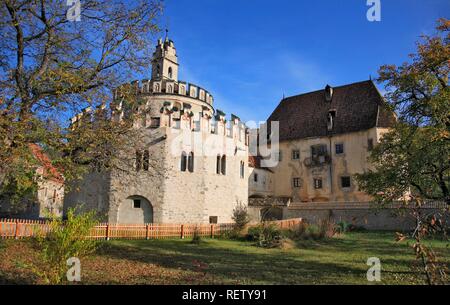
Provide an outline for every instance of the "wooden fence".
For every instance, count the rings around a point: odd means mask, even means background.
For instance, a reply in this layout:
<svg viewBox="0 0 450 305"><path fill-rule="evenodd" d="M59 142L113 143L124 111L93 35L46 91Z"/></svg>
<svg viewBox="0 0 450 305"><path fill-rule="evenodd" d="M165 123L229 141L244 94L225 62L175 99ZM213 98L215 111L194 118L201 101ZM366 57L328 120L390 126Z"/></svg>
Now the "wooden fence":
<svg viewBox="0 0 450 305"><path fill-rule="evenodd" d="M197 230L199 236L213 238L233 229L233 224L141 224L116 224L100 223L92 228L89 238L96 239L104 239L108 240L113 239L158 239L179 238L192 237ZM30 237L34 237L40 234L45 234L50 231L49 222L37 220L11 219L0 219L0 239L17 239ZM301 218L275 221L270 222L282 229L295 229L302 222Z"/></svg>

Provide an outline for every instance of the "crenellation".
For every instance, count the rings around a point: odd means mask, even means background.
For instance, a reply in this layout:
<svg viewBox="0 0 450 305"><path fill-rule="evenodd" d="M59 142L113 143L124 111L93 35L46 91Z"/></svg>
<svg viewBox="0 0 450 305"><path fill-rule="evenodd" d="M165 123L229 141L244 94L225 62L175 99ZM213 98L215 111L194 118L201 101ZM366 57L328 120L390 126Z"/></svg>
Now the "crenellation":
<svg viewBox="0 0 450 305"><path fill-rule="evenodd" d="M191 84L189 84L189 96L193 98L197 98L198 96L198 89L195 85Z"/></svg>

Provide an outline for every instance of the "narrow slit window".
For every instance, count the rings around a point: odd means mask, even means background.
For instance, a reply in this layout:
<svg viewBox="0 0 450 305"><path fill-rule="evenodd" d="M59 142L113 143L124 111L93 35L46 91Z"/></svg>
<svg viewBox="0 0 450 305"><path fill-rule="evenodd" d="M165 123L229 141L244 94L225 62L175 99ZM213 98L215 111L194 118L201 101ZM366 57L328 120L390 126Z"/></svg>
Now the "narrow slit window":
<svg viewBox="0 0 450 305"><path fill-rule="evenodd" d="M190 152L188 159L188 169L190 173L194 172L194 153L192 152Z"/></svg>
<svg viewBox="0 0 450 305"><path fill-rule="evenodd" d="M144 171L148 171L149 169L149 150L145 150L143 156L143 169Z"/></svg>
<svg viewBox="0 0 450 305"><path fill-rule="evenodd" d="M141 151L136 151L136 158L135 162L136 170L137 172L141 170L142 166L142 155Z"/></svg>
<svg viewBox="0 0 450 305"><path fill-rule="evenodd" d="M185 172L187 168L187 156L185 152L182 152L181 157L181 161L180 170L183 172Z"/></svg>

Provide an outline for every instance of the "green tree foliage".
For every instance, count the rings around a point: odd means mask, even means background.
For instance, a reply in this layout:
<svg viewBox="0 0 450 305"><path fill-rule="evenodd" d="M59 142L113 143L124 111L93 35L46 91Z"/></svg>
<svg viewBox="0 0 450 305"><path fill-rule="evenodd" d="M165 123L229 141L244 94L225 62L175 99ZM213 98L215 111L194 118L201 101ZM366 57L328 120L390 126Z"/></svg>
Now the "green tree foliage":
<svg viewBox="0 0 450 305"><path fill-rule="evenodd" d="M137 73L146 71L151 61L151 49L148 44L159 30L157 25L161 14L161 4L159 0L122 1L118 0L91 0L81 1L81 22L72 22L67 19L68 6L65 1L29 0L2 0L0 4L0 33L2 42L0 46L0 194L18 194L19 198L32 191L34 166L28 148L28 143L36 143L42 146L63 174L66 180L76 179L89 170L118 166L119 148L129 145L132 138L131 119L121 123L112 122L109 106L112 102L112 90L129 81ZM140 104L135 90L129 86L122 90L122 98L131 109ZM68 123L70 118L89 106L93 112L87 112L75 130Z"/></svg>
<svg viewBox="0 0 450 305"><path fill-rule="evenodd" d="M242 202L238 202L236 206L233 210L233 213L232 218L235 223L234 231L237 233L241 233L245 228L250 221L250 219L247 208Z"/></svg>
<svg viewBox="0 0 450 305"><path fill-rule="evenodd" d="M95 251L98 245L96 240L87 238L92 228L97 222L94 211L86 213L75 213L75 209L70 209L67 214L67 220L64 221L57 217L53 217L49 225L49 231L46 235L44 232L36 239L36 245L40 254L40 260L39 264L33 267L36 273L44 279L48 284L59 284L65 281L68 268L67 264L67 260L72 257L80 259L87 256Z"/></svg>
<svg viewBox="0 0 450 305"><path fill-rule="evenodd" d="M390 106L398 115L398 121L394 128L386 134L372 152L370 159L375 168L366 173L358 176L359 184L362 189L372 195L380 202L389 202L397 200L410 190L412 198L416 201L430 200L442 200L450 204L450 90L448 86L448 76L450 69L450 31L450 21L442 18L438 23L436 35L432 37L426 36L417 45L417 53L410 56L412 61L399 66L391 65L382 66L379 71L379 81L385 84L387 93L385 97Z"/></svg>

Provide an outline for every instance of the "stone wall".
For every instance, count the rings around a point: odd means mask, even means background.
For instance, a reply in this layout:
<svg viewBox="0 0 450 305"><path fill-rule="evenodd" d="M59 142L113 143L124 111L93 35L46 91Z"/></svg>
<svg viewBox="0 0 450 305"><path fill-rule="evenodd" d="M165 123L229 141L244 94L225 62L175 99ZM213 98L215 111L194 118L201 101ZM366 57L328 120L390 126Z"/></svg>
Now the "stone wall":
<svg viewBox="0 0 450 305"><path fill-rule="evenodd" d="M373 204L365 202L339 203L328 203L293 203L288 206L283 207L283 219L300 218L309 223L318 224L321 220L330 218L335 222L345 221L359 227L369 230L409 231L415 226L415 220L408 209L400 210L398 205L394 205L383 209L377 209ZM251 206L249 209L253 221L256 221L263 206ZM442 207L438 205L429 205L426 209L427 213L442 211ZM447 223L450 223L450 215L447 213Z"/></svg>
<svg viewBox="0 0 450 305"><path fill-rule="evenodd" d="M330 204L324 203L322 206L320 203L314 204L294 204L284 208L283 218L295 218L300 217L310 223L317 223L321 220L326 219L329 215L334 222L344 221L369 230L392 230L407 231L412 229L415 225L415 221L409 209L400 210L398 205L393 205L383 209L378 209L372 204L355 202L357 203L334 203ZM429 213L438 211L436 206L431 205L426 209ZM449 214L446 219L450 220Z"/></svg>

